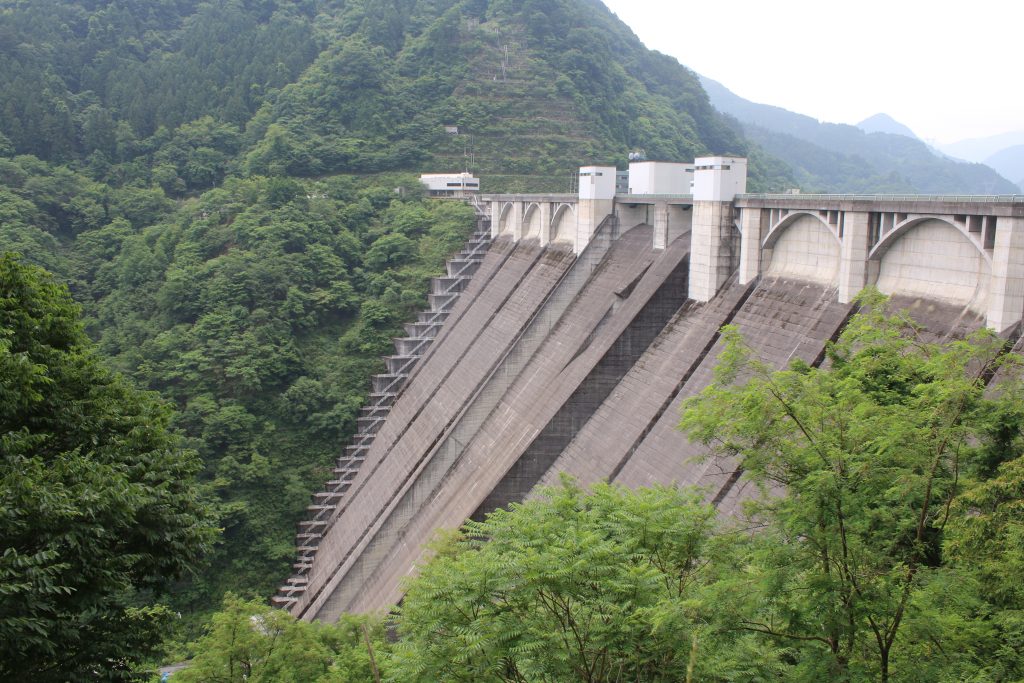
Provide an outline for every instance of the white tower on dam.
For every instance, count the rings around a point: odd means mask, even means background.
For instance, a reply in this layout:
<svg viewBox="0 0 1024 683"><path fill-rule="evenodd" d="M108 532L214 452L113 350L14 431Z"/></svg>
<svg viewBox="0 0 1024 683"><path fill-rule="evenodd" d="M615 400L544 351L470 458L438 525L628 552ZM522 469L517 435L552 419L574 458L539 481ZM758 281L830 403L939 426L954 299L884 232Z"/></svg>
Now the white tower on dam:
<svg viewBox="0 0 1024 683"><path fill-rule="evenodd" d="M738 263L739 253L735 248L740 244L734 233L738 233L735 223L736 214L733 203L736 196L745 192L747 163L746 158L714 156L695 159L689 291L689 297L697 301L707 302L718 292Z"/></svg>
<svg viewBox="0 0 1024 683"><path fill-rule="evenodd" d="M579 196L577 234L574 251L579 254L592 238L597 228L605 217L613 213L616 181L616 168L608 166L588 166L579 168Z"/></svg>

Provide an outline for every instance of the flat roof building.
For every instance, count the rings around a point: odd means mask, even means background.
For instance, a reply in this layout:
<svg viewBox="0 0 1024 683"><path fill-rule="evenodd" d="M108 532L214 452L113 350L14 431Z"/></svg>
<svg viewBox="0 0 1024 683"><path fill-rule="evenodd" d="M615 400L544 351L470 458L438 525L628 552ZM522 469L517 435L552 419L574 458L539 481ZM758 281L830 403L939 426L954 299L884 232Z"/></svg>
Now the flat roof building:
<svg viewBox="0 0 1024 683"><path fill-rule="evenodd" d="M629 163L628 184L628 193L634 195L686 195L691 193L691 187L694 176L694 164L653 161L637 161Z"/></svg>
<svg viewBox="0 0 1024 683"><path fill-rule="evenodd" d="M423 174L419 180L426 186L429 197L466 197L478 192L480 188L479 179L466 172L461 173Z"/></svg>

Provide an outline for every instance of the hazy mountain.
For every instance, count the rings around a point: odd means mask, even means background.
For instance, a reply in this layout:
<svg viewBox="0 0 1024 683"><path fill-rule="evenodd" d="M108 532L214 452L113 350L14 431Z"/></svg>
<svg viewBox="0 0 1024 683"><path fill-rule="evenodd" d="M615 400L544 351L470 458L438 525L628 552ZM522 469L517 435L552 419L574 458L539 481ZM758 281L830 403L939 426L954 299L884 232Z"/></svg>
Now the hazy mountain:
<svg viewBox="0 0 1024 683"><path fill-rule="evenodd" d="M700 75L700 80L712 103L717 109L738 119L742 122L752 122L760 126L774 131L792 135L802 138L807 138L814 135L820 125L817 119L790 111L780 107L752 102L737 95L718 82Z"/></svg>
<svg viewBox="0 0 1024 683"><path fill-rule="evenodd" d="M1024 192L1024 144L1005 148L986 158L984 163L998 171L1004 178L1015 179L1019 188Z"/></svg>
<svg viewBox="0 0 1024 683"><path fill-rule="evenodd" d="M991 157L1001 150L1014 146L1024 144L1024 130L1020 130L986 137L962 140L953 143L936 145L939 150L953 157L970 161L981 162Z"/></svg>
<svg viewBox="0 0 1024 683"><path fill-rule="evenodd" d="M898 135L903 135L910 138L919 139L917 135L908 127L884 113L878 113L856 124L856 126L867 133L884 133Z"/></svg>
<svg viewBox="0 0 1024 683"><path fill-rule="evenodd" d="M701 81L715 107L738 120L749 138L791 167L805 190L836 192L894 192L948 194L1004 194L1017 192L1017 187L987 166L962 162L937 156L926 144L913 137L882 132L868 133L855 126L825 122L775 106L760 104L742 98L715 81L702 76Z"/></svg>

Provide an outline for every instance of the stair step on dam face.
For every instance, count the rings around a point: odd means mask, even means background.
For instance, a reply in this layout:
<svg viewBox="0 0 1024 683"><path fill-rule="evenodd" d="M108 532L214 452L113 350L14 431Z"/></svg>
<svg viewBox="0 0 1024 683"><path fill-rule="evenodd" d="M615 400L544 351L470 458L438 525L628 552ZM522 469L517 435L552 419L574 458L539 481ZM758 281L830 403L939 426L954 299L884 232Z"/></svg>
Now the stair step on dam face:
<svg viewBox="0 0 1024 683"><path fill-rule="evenodd" d="M440 330L442 323L438 322L416 322L414 323L406 323L405 328L409 337L419 339L434 339Z"/></svg>
<svg viewBox="0 0 1024 683"><path fill-rule="evenodd" d="M304 592L308 584L308 573L313 566L316 552L333 515L349 490L365 459L368 450L380 426L386 419L407 377L439 332L458 298L468 285L471 277L479 268L491 242L489 223L484 219L478 220L476 229L458 255L446 263L446 276L431 279L430 310L419 312L409 337L394 339L395 354L384 358L389 373L372 377L372 390L356 421L357 430L352 443L345 447L322 491L313 494L307 510L307 518L298 523L296 537L296 560L293 564L293 575L286 580L272 600L273 604L289 609Z"/></svg>
<svg viewBox="0 0 1024 683"><path fill-rule="evenodd" d="M380 415L385 416L389 411L389 406L381 406L369 404L362 407L360 413L359 417L371 417Z"/></svg>
<svg viewBox="0 0 1024 683"><path fill-rule="evenodd" d="M408 374L412 369L420 357L417 355L396 355L392 356L385 356L384 358L388 373L392 375L403 374Z"/></svg>
<svg viewBox="0 0 1024 683"><path fill-rule="evenodd" d="M381 392L392 391L396 392L400 391L408 375L403 373L397 374L380 374L372 376L372 388L374 392Z"/></svg>
<svg viewBox="0 0 1024 683"><path fill-rule="evenodd" d="M458 297L458 292L445 292L447 293L436 294L432 293L428 295L428 301L430 304L432 311L444 311L448 310Z"/></svg>
<svg viewBox="0 0 1024 683"><path fill-rule="evenodd" d="M429 310L421 311L416 314L416 322L427 324L437 324L444 323L450 312L449 308L438 310Z"/></svg>
<svg viewBox="0 0 1024 683"><path fill-rule="evenodd" d="M449 277L453 277L470 278L479 266L480 260L473 258L456 258L447 261L447 272Z"/></svg>
<svg viewBox="0 0 1024 683"><path fill-rule="evenodd" d="M468 283L468 277L462 276L449 276L447 277L437 277L431 279L431 294L448 294L461 292Z"/></svg>
<svg viewBox="0 0 1024 683"><path fill-rule="evenodd" d="M420 356L426 349L427 341L421 338L409 337L402 337L398 338L394 338L393 341L396 353L401 356Z"/></svg>

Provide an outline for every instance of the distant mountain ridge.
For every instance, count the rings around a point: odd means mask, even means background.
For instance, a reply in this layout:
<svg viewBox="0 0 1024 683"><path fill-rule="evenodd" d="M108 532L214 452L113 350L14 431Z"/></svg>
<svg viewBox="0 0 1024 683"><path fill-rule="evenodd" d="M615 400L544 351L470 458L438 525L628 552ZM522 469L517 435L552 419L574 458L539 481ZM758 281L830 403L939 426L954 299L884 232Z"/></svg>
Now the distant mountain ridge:
<svg viewBox="0 0 1024 683"><path fill-rule="evenodd" d="M883 113L878 113L859 122L856 126L867 133L883 133L897 135L901 135L915 139L921 140L909 127L897 121L887 114Z"/></svg>
<svg viewBox="0 0 1024 683"><path fill-rule="evenodd" d="M936 145L942 152L956 158L976 162L982 162L986 159L1007 148L1019 145L1024 145L1024 129L985 137L961 140L956 142Z"/></svg>
<svg viewBox="0 0 1024 683"><path fill-rule="evenodd" d="M986 137L968 139L936 146L944 153L957 159L983 163L994 169L1004 177L1016 183L1019 191L1024 191L1024 130L1008 132Z"/></svg>
<svg viewBox="0 0 1024 683"><path fill-rule="evenodd" d="M738 120L748 138L788 164L804 190L830 192L957 194L1014 194L1020 189L987 166L956 161L938 156L924 143L914 137L883 132L867 132L855 126L823 122L779 107L752 102L740 97L712 79L700 77L714 107Z"/></svg>

